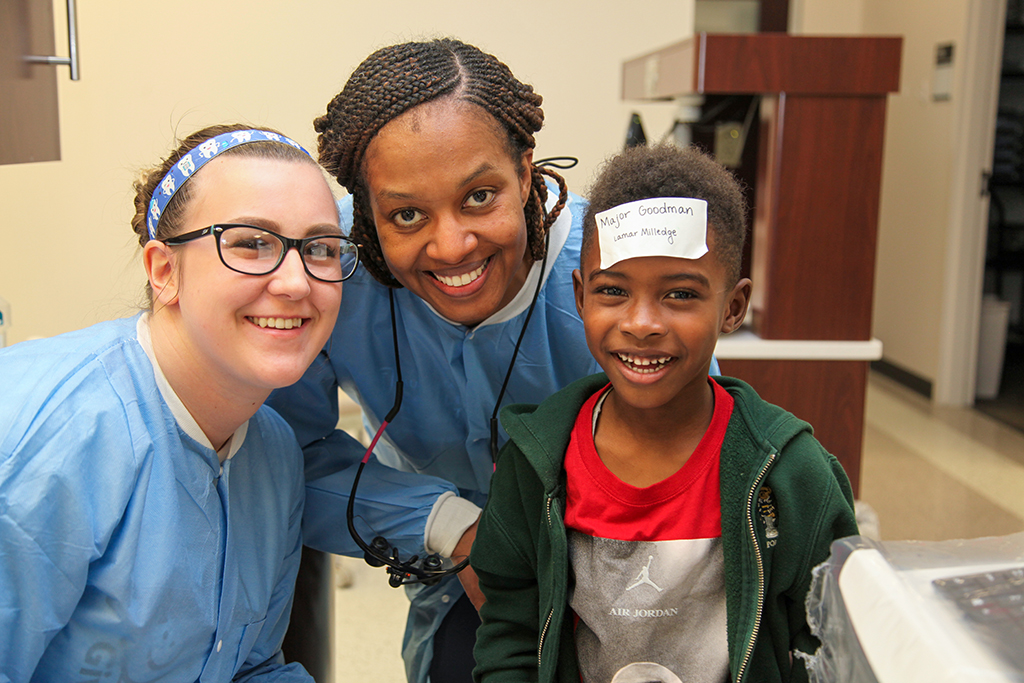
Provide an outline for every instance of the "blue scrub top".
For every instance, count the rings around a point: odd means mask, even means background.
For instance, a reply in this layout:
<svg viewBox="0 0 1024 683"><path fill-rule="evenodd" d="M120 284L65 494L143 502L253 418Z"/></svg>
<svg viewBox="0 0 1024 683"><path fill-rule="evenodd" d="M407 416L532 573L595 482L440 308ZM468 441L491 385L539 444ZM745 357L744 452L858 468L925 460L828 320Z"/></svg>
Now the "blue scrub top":
<svg viewBox="0 0 1024 683"><path fill-rule="evenodd" d="M404 392L400 411L388 426L360 480L355 511L357 526L367 543L378 533L403 550L403 558L424 552L424 530L438 497L450 491L483 507L493 470L490 448L490 420L535 288L529 281L514 301L473 329L444 320L420 298L406 289L394 289L395 315ZM293 427L305 454L307 486L303 532L306 544L334 554L363 556L347 531L346 512L352 479L366 448L338 429L338 387L361 405L368 432L372 435L394 403L396 374L388 290L361 267L344 285L339 320L325 349L297 384L274 392L268 401ZM579 264L585 201L572 193L553 227L546 274L501 405L538 403L576 379L601 371L587 346L582 323L576 310L571 273ZM430 665L433 634L463 589L454 577L432 587L408 586L411 603L403 649L409 681L424 682ZM352 226L351 196L338 202L342 226ZM549 207L558 190L549 184ZM499 428L499 447L508 439Z"/></svg>
<svg viewBox="0 0 1024 683"><path fill-rule="evenodd" d="M290 428L265 406L232 439L244 439L222 466L215 451L187 434L160 393L152 364L137 339L137 318L109 322L47 340L25 342L0 351L0 569L0 682L106 680L133 681L312 681L299 664L283 665L279 649L287 624L301 547L300 526L303 502L302 462Z"/></svg>
<svg viewBox="0 0 1024 683"><path fill-rule="evenodd" d="M450 490L483 506L493 467L489 444L491 416L534 290L527 283L521 312L497 323L494 317L473 328L448 322L408 289L394 289L396 326L405 395L399 413L388 426L360 480L356 513L367 525L410 553L423 553L426 520L439 496ZM362 267L344 285L341 308L333 334L323 352L296 385L275 391L267 401L292 425L305 453L308 486L304 533L307 545L338 554L363 555L347 533L345 513L354 470L366 449L336 427L338 419L337 390L339 386L361 405L368 428L375 431L393 404L397 377L388 292ZM574 300L571 272L578 267L583 201L571 194L557 222L565 244L549 256L548 271L502 403L537 403L570 382L600 369L588 350ZM343 225L351 225L351 199L339 203ZM508 437L499 429L499 446Z"/></svg>

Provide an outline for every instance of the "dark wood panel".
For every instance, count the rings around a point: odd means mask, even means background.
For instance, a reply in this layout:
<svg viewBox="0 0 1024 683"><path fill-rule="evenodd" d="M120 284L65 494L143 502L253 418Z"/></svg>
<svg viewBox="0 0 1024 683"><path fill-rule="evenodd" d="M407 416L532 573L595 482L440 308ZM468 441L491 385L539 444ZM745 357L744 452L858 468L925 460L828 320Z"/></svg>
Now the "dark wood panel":
<svg viewBox="0 0 1024 683"><path fill-rule="evenodd" d="M753 255L754 290L760 292L754 302L753 318L758 334L767 339L870 339L886 98L882 97L824 97L783 95L761 105L764 118L764 159L757 185L761 191L756 208Z"/></svg>
<svg viewBox="0 0 1024 683"><path fill-rule="evenodd" d="M885 94L899 90L900 62L902 39L898 37L814 37L792 36L781 33L761 33L757 34L700 34L697 38L696 89L702 93L805 93L847 95Z"/></svg>
<svg viewBox="0 0 1024 683"><path fill-rule="evenodd" d="M856 496L859 490L868 361L809 361L721 359L720 363L723 374L741 379L750 384L765 400L782 407L812 425L816 437L822 445L840 461L849 477Z"/></svg>
<svg viewBox="0 0 1024 683"><path fill-rule="evenodd" d="M54 26L51 0L1 0L0 5L0 164L60 160L60 150L57 96L57 70L54 66L26 64L23 57L29 55L54 55Z"/></svg>
<svg viewBox="0 0 1024 683"><path fill-rule="evenodd" d="M764 32L779 32L784 33L788 31L789 9L789 0L761 0L760 4L759 25L759 31Z"/></svg>

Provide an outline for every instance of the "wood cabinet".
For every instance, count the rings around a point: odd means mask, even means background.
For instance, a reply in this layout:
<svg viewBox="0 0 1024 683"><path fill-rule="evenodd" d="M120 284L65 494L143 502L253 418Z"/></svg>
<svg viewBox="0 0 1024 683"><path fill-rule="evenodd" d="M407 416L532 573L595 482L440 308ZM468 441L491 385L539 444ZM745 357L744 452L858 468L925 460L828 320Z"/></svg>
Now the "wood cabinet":
<svg viewBox="0 0 1024 683"><path fill-rule="evenodd" d="M871 339L874 269L887 94L899 89L901 37L819 37L763 33L735 35L701 34L623 64L623 99L668 99L687 94L747 94L761 97L750 273L754 283L751 313L753 332L761 340L861 341L863 352L800 358L720 356L723 373L749 381L762 396L812 423L819 440L842 461L857 491L859 481L867 365L880 349Z"/></svg>
<svg viewBox="0 0 1024 683"><path fill-rule="evenodd" d="M0 4L0 164L8 164L60 160L57 75L53 65L29 61L54 54L54 18L51 0L3 0Z"/></svg>

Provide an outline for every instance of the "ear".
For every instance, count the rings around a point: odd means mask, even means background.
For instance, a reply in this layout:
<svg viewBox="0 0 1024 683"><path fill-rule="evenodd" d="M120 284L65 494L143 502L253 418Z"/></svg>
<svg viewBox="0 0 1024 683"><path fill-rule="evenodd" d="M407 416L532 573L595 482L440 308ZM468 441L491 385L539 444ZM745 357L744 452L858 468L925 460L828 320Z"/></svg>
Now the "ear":
<svg viewBox="0 0 1024 683"><path fill-rule="evenodd" d="M583 314L583 300L584 294L582 278L580 269L574 269L572 274L575 304L578 313L582 320Z"/></svg>
<svg viewBox="0 0 1024 683"><path fill-rule="evenodd" d="M524 207L528 201L532 185L533 169L533 149L528 149L522 156L520 161L522 170L520 174L521 196L521 202Z"/></svg>
<svg viewBox="0 0 1024 683"><path fill-rule="evenodd" d="M143 249L143 261L153 293L154 308L158 302L163 306L173 305L177 302L178 294L174 253L170 247L162 242L154 239L146 243Z"/></svg>
<svg viewBox="0 0 1024 683"><path fill-rule="evenodd" d="M736 284L726 298L723 321L720 333L727 334L733 332L741 326L745 317L749 303L752 287L752 281L748 278L742 278Z"/></svg>

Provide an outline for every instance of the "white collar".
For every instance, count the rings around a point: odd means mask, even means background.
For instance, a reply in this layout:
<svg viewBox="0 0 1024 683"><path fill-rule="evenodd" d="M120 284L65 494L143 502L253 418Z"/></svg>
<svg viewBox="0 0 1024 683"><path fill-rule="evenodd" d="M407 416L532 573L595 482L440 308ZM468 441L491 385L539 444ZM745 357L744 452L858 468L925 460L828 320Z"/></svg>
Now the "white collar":
<svg viewBox="0 0 1024 683"><path fill-rule="evenodd" d="M137 319L136 329L138 341L153 366L155 380L161 395L181 429L193 439L202 445L213 450L213 445L168 382L155 356L152 344L150 325L150 312L146 311ZM233 434L217 453L221 463L233 457L241 447L247 434L248 420L246 420Z"/></svg>
<svg viewBox="0 0 1024 683"><path fill-rule="evenodd" d="M610 394L613 387L609 384L603 391L597 402L595 404L592 415L592 437L596 437L596 430L599 418L603 409L603 404Z"/></svg>

